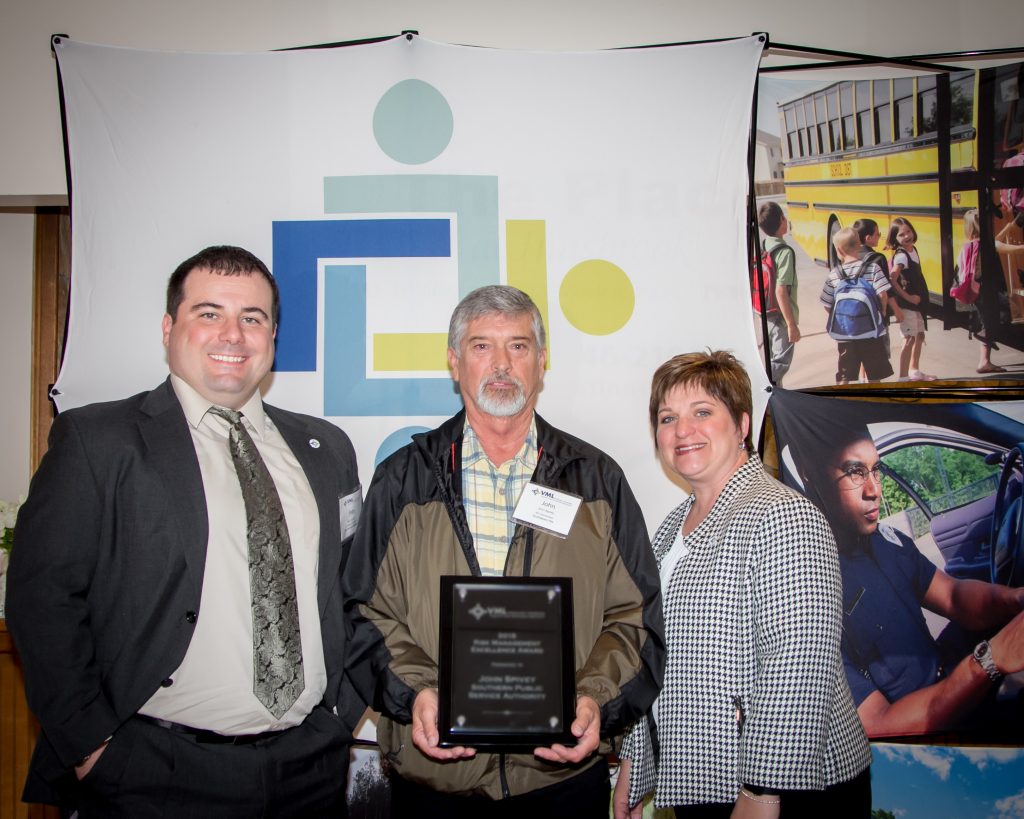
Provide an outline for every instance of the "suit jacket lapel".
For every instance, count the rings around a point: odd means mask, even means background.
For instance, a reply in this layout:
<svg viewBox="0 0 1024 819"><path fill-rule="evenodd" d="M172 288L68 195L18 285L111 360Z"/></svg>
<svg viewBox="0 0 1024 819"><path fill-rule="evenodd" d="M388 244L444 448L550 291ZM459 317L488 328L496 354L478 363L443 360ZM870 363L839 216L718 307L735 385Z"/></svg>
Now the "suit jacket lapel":
<svg viewBox="0 0 1024 819"><path fill-rule="evenodd" d="M198 459L185 416L168 380L145 398L141 406L142 416L139 422L140 435L146 446L145 459L162 478L168 499L167 506L175 524L168 529L178 534L179 544L185 556L191 581L194 585L197 599L201 593L209 534L206 501Z"/></svg>
<svg viewBox="0 0 1024 819"><path fill-rule="evenodd" d="M329 596L338 575L341 557L340 538L340 513L335 471L326 446L321 446L313 430L309 428L297 417L264 403L264 408L275 424L304 471L318 506L320 522L320 536L317 585L319 610L323 617Z"/></svg>

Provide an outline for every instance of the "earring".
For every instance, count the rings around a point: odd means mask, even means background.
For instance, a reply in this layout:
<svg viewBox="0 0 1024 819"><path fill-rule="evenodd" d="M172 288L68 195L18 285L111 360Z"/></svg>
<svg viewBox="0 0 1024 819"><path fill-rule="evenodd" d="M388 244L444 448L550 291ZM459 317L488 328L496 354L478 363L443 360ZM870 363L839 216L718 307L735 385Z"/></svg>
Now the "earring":
<svg viewBox="0 0 1024 819"><path fill-rule="evenodd" d="M739 443L739 449L741 450L745 450L745 442L741 440Z"/></svg>

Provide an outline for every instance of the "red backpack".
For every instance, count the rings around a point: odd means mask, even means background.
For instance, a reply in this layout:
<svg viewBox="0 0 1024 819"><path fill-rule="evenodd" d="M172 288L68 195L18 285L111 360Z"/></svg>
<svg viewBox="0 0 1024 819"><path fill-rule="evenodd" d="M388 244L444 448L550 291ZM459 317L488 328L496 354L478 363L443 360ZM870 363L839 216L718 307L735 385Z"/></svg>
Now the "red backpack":
<svg viewBox="0 0 1024 819"><path fill-rule="evenodd" d="M961 251L957 273L957 279L949 293L957 301L966 305L973 304L978 298L980 292L979 267L980 239L972 239L965 243Z"/></svg>
<svg viewBox="0 0 1024 819"><path fill-rule="evenodd" d="M761 271L760 288L758 281L758 271L756 259L752 265L751 278L751 298L754 311L760 314L764 313L769 315L780 312L775 292L777 276L777 271L775 255L780 249L791 249L786 243L780 243L770 251L763 249L761 255ZM766 304L762 305L762 293L764 294Z"/></svg>

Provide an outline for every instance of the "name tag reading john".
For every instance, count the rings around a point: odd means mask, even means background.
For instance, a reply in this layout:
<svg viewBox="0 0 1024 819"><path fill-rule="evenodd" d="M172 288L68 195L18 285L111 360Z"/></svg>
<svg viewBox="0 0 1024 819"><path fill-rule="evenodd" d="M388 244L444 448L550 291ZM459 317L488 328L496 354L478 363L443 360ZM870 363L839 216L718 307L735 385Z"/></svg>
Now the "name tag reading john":
<svg viewBox="0 0 1024 819"><path fill-rule="evenodd" d="M532 482L525 486L513 513L513 521L551 534L564 539L569 533L582 501L580 496L561 491Z"/></svg>

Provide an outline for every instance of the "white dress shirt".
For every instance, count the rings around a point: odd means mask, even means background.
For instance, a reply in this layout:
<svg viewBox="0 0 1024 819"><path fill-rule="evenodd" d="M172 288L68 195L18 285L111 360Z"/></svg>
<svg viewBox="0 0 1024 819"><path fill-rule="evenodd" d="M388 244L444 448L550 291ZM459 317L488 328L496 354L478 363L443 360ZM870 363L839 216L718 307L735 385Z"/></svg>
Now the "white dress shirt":
<svg viewBox="0 0 1024 819"><path fill-rule="evenodd" d="M293 706L279 721L253 695L253 641L245 505L228 445L229 423L208 411L212 404L174 374L170 380L188 421L202 476L209 521L209 531L201 601L194 633L183 661L171 676L172 684L159 688L138 713L229 735L256 733L298 725L321 700L327 684L317 600L317 577L320 532L318 507L305 473L270 418L265 415L259 391L241 409L243 421L273 479L284 510L293 556L302 648L305 689Z"/></svg>

